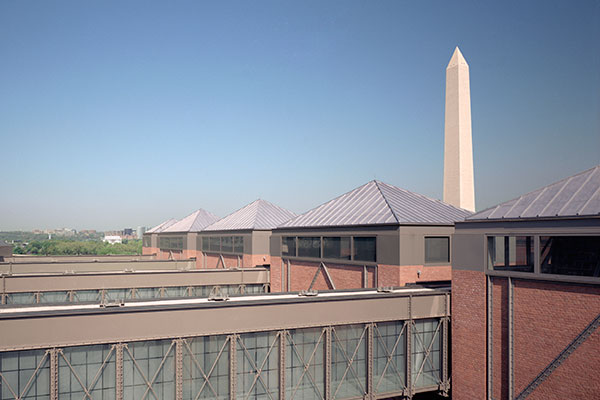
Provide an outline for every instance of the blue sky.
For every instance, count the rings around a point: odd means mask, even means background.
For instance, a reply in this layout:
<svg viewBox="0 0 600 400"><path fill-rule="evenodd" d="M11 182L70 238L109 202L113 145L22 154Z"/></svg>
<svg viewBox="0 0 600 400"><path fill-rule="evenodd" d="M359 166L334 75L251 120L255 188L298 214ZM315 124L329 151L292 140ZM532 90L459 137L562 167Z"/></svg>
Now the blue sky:
<svg viewBox="0 0 600 400"><path fill-rule="evenodd" d="M442 197L445 68L457 44L470 65L476 200L479 210L600 164L600 1L449 2L445 1L160 1L0 1L0 170L0 230L69 227L100 230L156 224L170 217L180 218L201 207L222 217L258 198L264 198L299 214L370 180L376 179L436 198Z"/></svg>

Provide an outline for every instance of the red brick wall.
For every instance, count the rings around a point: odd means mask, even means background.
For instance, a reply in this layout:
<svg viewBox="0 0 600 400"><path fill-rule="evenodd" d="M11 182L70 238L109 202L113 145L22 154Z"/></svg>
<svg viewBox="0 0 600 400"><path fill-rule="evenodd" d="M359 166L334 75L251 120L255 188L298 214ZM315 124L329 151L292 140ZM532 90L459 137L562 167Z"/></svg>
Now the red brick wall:
<svg viewBox="0 0 600 400"><path fill-rule="evenodd" d="M394 286L404 286L408 283L417 283L423 281L443 281L445 280L450 281L452 278L452 269L450 265L442 266L421 266L423 265L407 266L396 266L399 270L399 283Z"/></svg>
<svg viewBox="0 0 600 400"><path fill-rule="evenodd" d="M262 254L244 254L243 257L243 266L248 268L251 267L257 266L261 266L264 264L270 264L270 255Z"/></svg>
<svg viewBox="0 0 600 400"><path fill-rule="evenodd" d="M380 264L378 267L378 281L377 286L400 286L400 267L396 265L384 265Z"/></svg>
<svg viewBox="0 0 600 400"><path fill-rule="evenodd" d="M145 255L159 254L159 250L158 248L148 247L143 247L142 250L142 254Z"/></svg>
<svg viewBox="0 0 600 400"><path fill-rule="evenodd" d="M336 289L354 289L363 287L363 266L331 263L325 263ZM291 285L291 291L307 290L319 268L320 262L295 261L291 261L291 271L290 275ZM313 286L313 290L329 290L333 289L326 277L325 271L321 269ZM375 277L373 268L368 268L367 283L370 287L375 287ZM276 270L280 267L280 262L271 265L275 268L275 274L282 274Z"/></svg>
<svg viewBox="0 0 600 400"><path fill-rule="evenodd" d="M281 257L271 256L270 275L270 284L271 292L283 292L283 280L281 264Z"/></svg>
<svg viewBox="0 0 600 400"><path fill-rule="evenodd" d="M514 359L515 395L521 392L529 382L533 380L549 362L553 360L600 312L600 288L596 287L518 280L514 280ZM600 391L600 333L598 330L581 346L538 387L529 398L534 399L585 399L598 398Z"/></svg>
<svg viewBox="0 0 600 400"><path fill-rule="evenodd" d="M483 271L455 270L451 271L453 275L452 288L452 367L452 395L454 399L484 399L486 395L486 279Z"/></svg>
<svg viewBox="0 0 600 400"><path fill-rule="evenodd" d="M186 259L182 250L164 250L158 249L158 254L157 259L162 260L169 260L167 259L179 260Z"/></svg>
<svg viewBox="0 0 600 400"><path fill-rule="evenodd" d="M202 256L199 262L200 267L204 268L205 265L207 269L223 268L223 263L219 261L221 257L217 254L213 253L208 253L203 255L205 261L202 260ZM238 260L237 256L231 255L223 255L223 259L225 263L225 268L234 268L238 266Z"/></svg>

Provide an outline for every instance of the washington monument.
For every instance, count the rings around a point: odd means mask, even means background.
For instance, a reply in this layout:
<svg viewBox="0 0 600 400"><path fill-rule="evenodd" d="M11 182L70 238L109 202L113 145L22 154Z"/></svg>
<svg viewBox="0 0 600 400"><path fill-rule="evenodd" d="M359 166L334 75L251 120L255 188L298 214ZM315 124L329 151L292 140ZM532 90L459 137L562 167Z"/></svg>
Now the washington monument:
<svg viewBox="0 0 600 400"><path fill-rule="evenodd" d="M474 212L475 210L472 139L470 93L469 74L469 66L457 46L446 69L445 127L444 168L443 201L452 205Z"/></svg>

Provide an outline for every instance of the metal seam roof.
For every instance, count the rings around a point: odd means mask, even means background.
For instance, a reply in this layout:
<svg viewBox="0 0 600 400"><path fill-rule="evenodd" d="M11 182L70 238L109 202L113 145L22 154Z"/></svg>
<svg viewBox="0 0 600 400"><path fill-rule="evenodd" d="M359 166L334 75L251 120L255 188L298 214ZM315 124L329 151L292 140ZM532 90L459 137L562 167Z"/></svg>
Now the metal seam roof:
<svg viewBox="0 0 600 400"><path fill-rule="evenodd" d="M477 213L467 218L468 221L477 220L527 219L536 218L559 218L581 216L595 216L600 215L600 165L594 167L546 186L530 192Z"/></svg>
<svg viewBox="0 0 600 400"><path fill-rule="evenodd" d="M281 228L298 227L349 226L356 225L407 224L451 224L462 219L471 214L469 211L457 208L443 202L378 181L371 181L359 187L329 201L295 218L280 225Z"/></svg>
<svg viewBox="0 0 600 400"><path fill-rule="evenodd" d="M205 227L218 220L217 216L203 209L198 209L198 210L178 221L174 224L163 230L162 232L197 232L202 231Z"/></svg>
<svg viewBox="0 0 600 400"><path fill-rule="evenodd" d="M282 223L297 216L292 212L267 201L259 199L206 227L204 231L244 230L262 229L267 230L273 229Z"/></svg>
<svg viewBox="0 0 600 400"><path fill-rule="evenodd" d="M146 231L145 233L157 233L161 232L165 229L176 223L177 221L178 220L172 218L168 220L167 220L152 228Z"/></svg>

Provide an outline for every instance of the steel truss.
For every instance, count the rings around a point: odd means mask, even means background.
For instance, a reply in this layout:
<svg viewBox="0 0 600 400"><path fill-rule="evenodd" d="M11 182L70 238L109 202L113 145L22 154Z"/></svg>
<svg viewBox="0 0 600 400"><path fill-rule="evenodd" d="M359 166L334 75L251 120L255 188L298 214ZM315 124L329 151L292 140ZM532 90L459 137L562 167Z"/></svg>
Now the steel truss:
<svg viewBox="0 0 600 400"><path fill-rule="evenodd" d="M128 288L120 289L65 290L57 292L46 292L42 291L28 292L0 293L0 304L57 304L62 303L101 302L134 299L152 299L186 297L208 297L209 293L217 292L222 293L225 289L229 290L229 294L243 294L247 292L249 287L257 288L260 287L260 292L269 293L269 284L256 283L258 284L244 283L246 284L226 285L204 285L171 287L167 286L161 287ZM141 294L143 290L153 290L152 296L145 296ZM48 298L52 295L57 296L54 298ZM89 296L93 291L93 297ZM88 297L81 297L86 294Z"/></svg>
<svg viewBox="0 0 600 400"><path fill-rule="evenodd" d="M28 378L14 387L14 371L0 371L0 389L4 396L17 400L30 396L39 376L44 375L43 381L51 400L60 398L59 388L66 394L75 394L85 400L92 400L106 396L106 391L115 391L114 398L164 399L252 399L258 396L267 399L371 399L395 396L410 398L417 392L428 391L448 393L449 379L447 358L448 316L434 319L378 322L223 335L191 337L89 346L78 346L38 350L37 368L31 370ZM73 363L74 353L87 354L94 351L99 352L92 366L80 361ZM20 351L0 353L0 362L14 356ZM427 385L419 384L427 373ZM64 382L70 382L68 389L64 389Z"/></svg>

